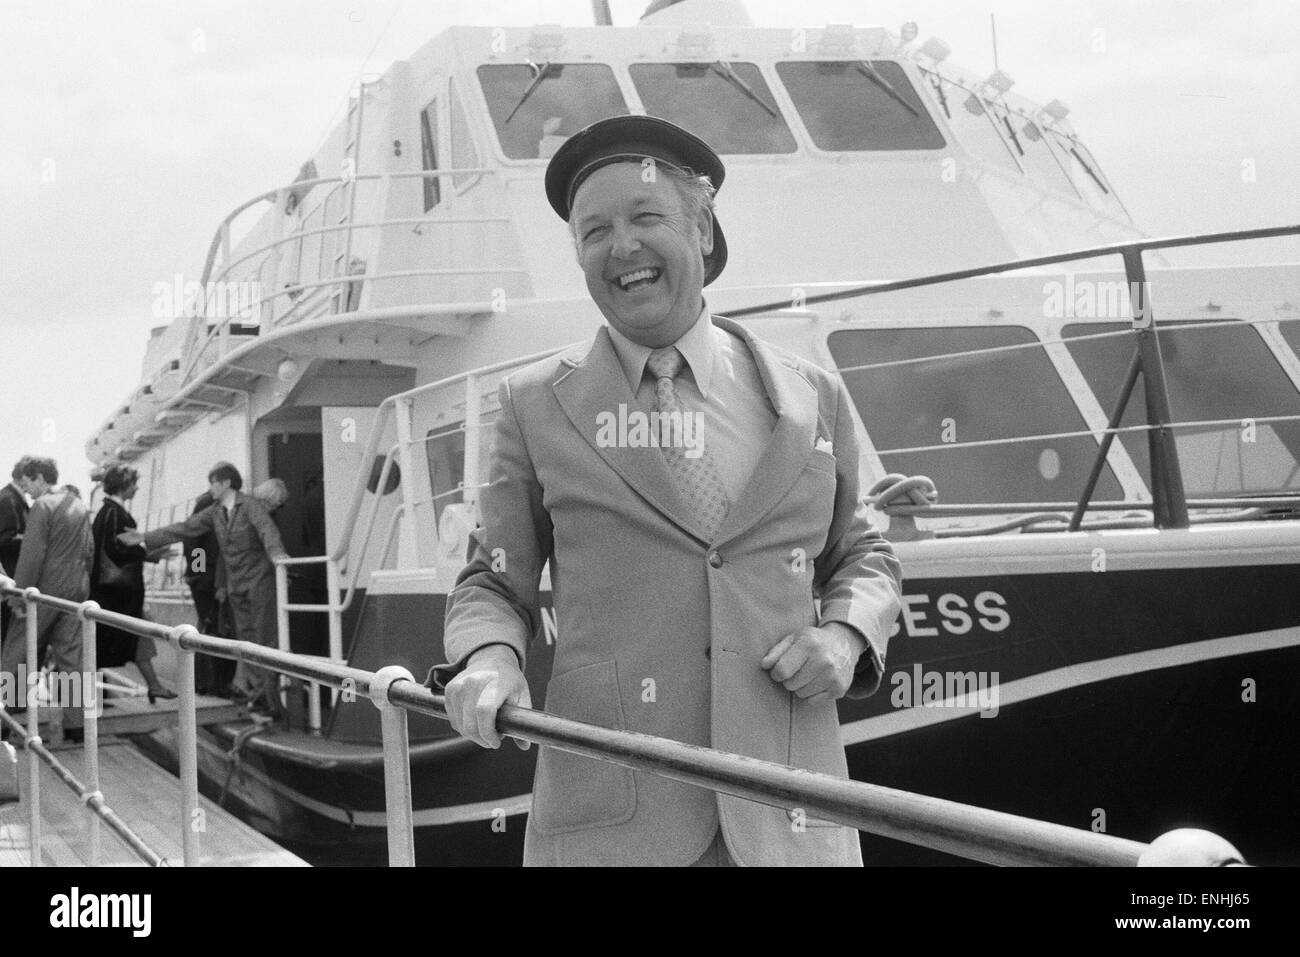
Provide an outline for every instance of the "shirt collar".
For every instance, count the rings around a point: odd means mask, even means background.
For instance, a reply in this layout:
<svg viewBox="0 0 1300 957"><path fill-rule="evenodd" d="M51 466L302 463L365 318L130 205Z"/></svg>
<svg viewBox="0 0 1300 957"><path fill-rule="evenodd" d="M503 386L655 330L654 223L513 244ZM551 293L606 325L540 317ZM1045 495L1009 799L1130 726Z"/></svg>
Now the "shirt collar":
<svg viewBox="0 0 1300 957"><path fill-rule="evenodd" d="M713 326L705 303L696 321L673 345L679 349L691 371L702 396L708 399L713 370L714 346ZM633 392L637 390L644 375L646 363L653 349L634 342L610 324L608 329L617 356Z"/></svg>

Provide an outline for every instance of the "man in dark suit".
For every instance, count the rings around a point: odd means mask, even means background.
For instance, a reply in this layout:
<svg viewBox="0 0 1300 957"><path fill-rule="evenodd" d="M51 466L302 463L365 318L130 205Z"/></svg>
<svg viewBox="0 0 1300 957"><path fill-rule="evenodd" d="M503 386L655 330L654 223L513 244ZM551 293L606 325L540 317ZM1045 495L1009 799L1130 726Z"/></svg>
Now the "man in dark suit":
<svg viewBox="0 0 1300 957"><path fill-rule="evenodd" d="M142 534L127 531L118 537L125 545L144 544L150 551L186 538L198 538L210 532L215 533L222 558L218 567L216 598L227 600L237 639L274 648L278 646L278 616L274 562L288 557L278 530L264 504L255 497L242 492L242 476L231 463L221 462L214 466L208 477L213 505L186 520ZM278 682L272 672L238 662L232 688L247 698L254 709L272 717L280 713Z"/></svg>
<svg viewBox="0 0 1300 957"><path fill-rule="evenodd" d="M199 536L188 537L183 540L184 578L190 589L196 612L198 630L204 634L226 638L226 620L228 616L224 601L217 600L217 579L220 560L220 547L214 530ZM225 659L199 653L196 657L196 690L200 693L221 694L229 688L235 669L235 662ZM210 491L206 491L196 500L191 516L197 515L212 507L215 501Z"/></svg>
<svg viewBox="0 0 1300 957"><path fill-rule="evenodd" d="M889 544L872 528L860 494L857 428L849 395L838 377L754 337L743 325L709 314L701 291L726 265L726 245L711 206L724 166L707 144L663 119L626 115L598 122L569 138L552 159L546 175L547 199L570 226L589 292L607 321L590 347L545 360L509 376L501 386L489 485L483 491L473 553L448 600L444 641L448 664L434 669L453 727L485 747L499 747L496 714L503 703L531 704L522 664L539 621L539 579L548 561L559 632L545 706L558 715L848 777L835 699L870 694L881 683L887 639L900 605L900 568ZM545 747L539 755L524 850L526 864L861 865L857 832L836 825Z"/></svg>
<svg viewBox="0 0 1300 957"><path fill-rule="evenodd" d="M11 475L12 481L0 490L0 571L12 578L16 570L29 508L25 495L23 469L30 460L30 456L24 456L14 465ZM8 603L0 603L0 635L7 636L12 612Z"/></svg>

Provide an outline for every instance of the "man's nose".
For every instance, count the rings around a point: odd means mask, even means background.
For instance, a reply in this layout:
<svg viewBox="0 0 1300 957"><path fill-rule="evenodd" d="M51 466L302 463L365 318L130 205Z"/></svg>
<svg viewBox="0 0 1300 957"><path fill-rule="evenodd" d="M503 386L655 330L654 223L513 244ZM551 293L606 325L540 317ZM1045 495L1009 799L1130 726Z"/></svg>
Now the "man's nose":
<svg viewBox="0 0 1300 957"><path fill-rule="evenodd" d="M611 252L615 257L626 259L641 249L641 244L634 230L630 224L616 224L612 230L612 241Z"/></svg>

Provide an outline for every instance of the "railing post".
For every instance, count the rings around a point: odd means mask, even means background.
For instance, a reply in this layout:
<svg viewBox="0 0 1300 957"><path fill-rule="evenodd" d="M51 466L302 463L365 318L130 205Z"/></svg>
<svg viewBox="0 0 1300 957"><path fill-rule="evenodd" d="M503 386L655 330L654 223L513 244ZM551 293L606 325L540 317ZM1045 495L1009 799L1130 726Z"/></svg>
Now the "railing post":
<svg viewBox="0 0 1300 957"><path fill-rule="evenodd" d="M170 637L177 649L178 721L177 736L181 795L183 862L185 867L198 867L200 863L200 833L203 829L203 816L200 808L198 786L196 694L194 652L182 644L184 639L198 637L197 629L192 625L184 624L171 628Z"/></svg>
<svg viewBox="0 0 1300 957"><path fill-rule="evenodd" d="M407 711L389 701L389 689L396 681L415 681L411 672L399 666L387 666L378 671L370 683L369 693L372 701L381 712L389 857L390 866L414 867L414 845L411 780Z"/></svg>
<svg viewBox="0 0 1300 957"><path fill-rule="evenodd" d="M411 453L413 430L412 425L413 399L404 397L397 400L395 421L398 443L398 457L401 473L400 485L405 513L406 532L403 536L399 552L401 564L405 567L417 567L422 565L418 523L416 519L415 508L416 485ZM376 495L383 495L383 490L378 488Z"/></svg>
<svg viewBox="0 0 1300 957"><path fill-rule="evenodd" d="M331 661L340 662L344 661L343 648L342 615L340 592L340 577L337 561L332 557L327 557L326 563L329 653ZM336 707L338 700L338 689L330 687L331 707ZM316 706L316 721L318 727L320 722L319 702Z"/></svg>
<svg viewBox="0 0 1300 957"><path fill-rule="evenodd" d="M41 593L35 586L24 589L26 661L26 684L27 736L26 748L29 758L28 766L29 776L29 828L30 866L40 868L42 847L39 774L40 760L34 746L41 743L39 732L39 705L35 691L39 688L38 638L37 599Z"/></svg>
<svg viewBox="0 0 1300 957"><path fill-rule="evenodd" d="M289 603L288 588L288 566L277 561L275 568L277 605L277 649L283 652L290 651L290 613L286 607ZM283 705L285 683L283 674L275 672L276 699Z"/></svg>
<svg viewBox="0 0 1300 957"><path fill-rule="evenodd" d="M103 799L100 787L98 743L98 725L100 692L98 686L96 633L97 622L87 613L100 610L100 605L95 600L81 603L77 614L82 623L82 674L81 678L83 721L83 746L88 793L86 797L87 806L95 798ZM91 812L89 822L89 865L98 866L101 850L100 815Z"/></svg>
<svg viewBox="0 0 1300 957"><path fill-rule="evenodd" d="M480 472L480 444L481 396L479 386L479 376L471 371L466 377L466 399L464 464L462 501L477 513L478 479Z"/></svg>
<svg viewBox="0 0 1300 957"><path fill-rule="evenodd" d="M1148 422L1153 427L1148 434L1155 526L1159 528L1188 528L1189 520L1177 449L1173 432L1170 427L1171 415L1167 394L1163 363L1141 250L1126 247L1123 257L1129 289L1132 315L1140 353Z"/></svg>

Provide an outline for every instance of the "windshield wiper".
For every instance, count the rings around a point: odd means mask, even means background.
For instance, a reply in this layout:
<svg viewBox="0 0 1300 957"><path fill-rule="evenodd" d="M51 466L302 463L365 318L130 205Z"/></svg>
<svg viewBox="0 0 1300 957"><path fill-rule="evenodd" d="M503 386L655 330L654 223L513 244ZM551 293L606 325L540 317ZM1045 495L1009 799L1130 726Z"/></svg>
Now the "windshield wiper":
<svg viewBox="0 0 1300 957"><path fill-rule="evenodd" d="M761 106L772 118L778 118L778 111L761 98L728 64L721 61L716 61L709 65L713 70L726 79L749 98Z"/></svg>
<svg viewBox="0 0 1300 957"><path fill-rule="evenodd" d="M882 77L868 61L860 60L855 63L856 68L873 82L892 98L919 119L919 111L905 100L889 82Z"/></svg>
<svg viewBox="0 0 1300 957"><path fill-rule="evenodd" d="M1080 155L1072 145L1069 150L1086 172L1103 192L1108 195L1111 194L1109 190L1090 166Z"/></svg>
<svg viewBox="0 0 1300 957"><path fill-rule="evenodd" d="M504 121L503 125L508 124L516 113L530 97L545 77L553 61L548 61L539 68L529 60L528 65L534 68L537 72L519 100Z"/></svg>
<svg viewBox="0 0 1300 957"><path fill-rule="evenodd" d="M1017 150L1022 157L1026 154L1011 123L1008 116L1004 114L1002 118L1005 127Z"/></svg>
<svg viewBox="0 0 1300 957"><path fill-rule="evenodd" d="M951 119L952 115L948 105L946 94L943 89L941 80L936 75L932 81L932 87L936 93L946 117Z"/></svg>

